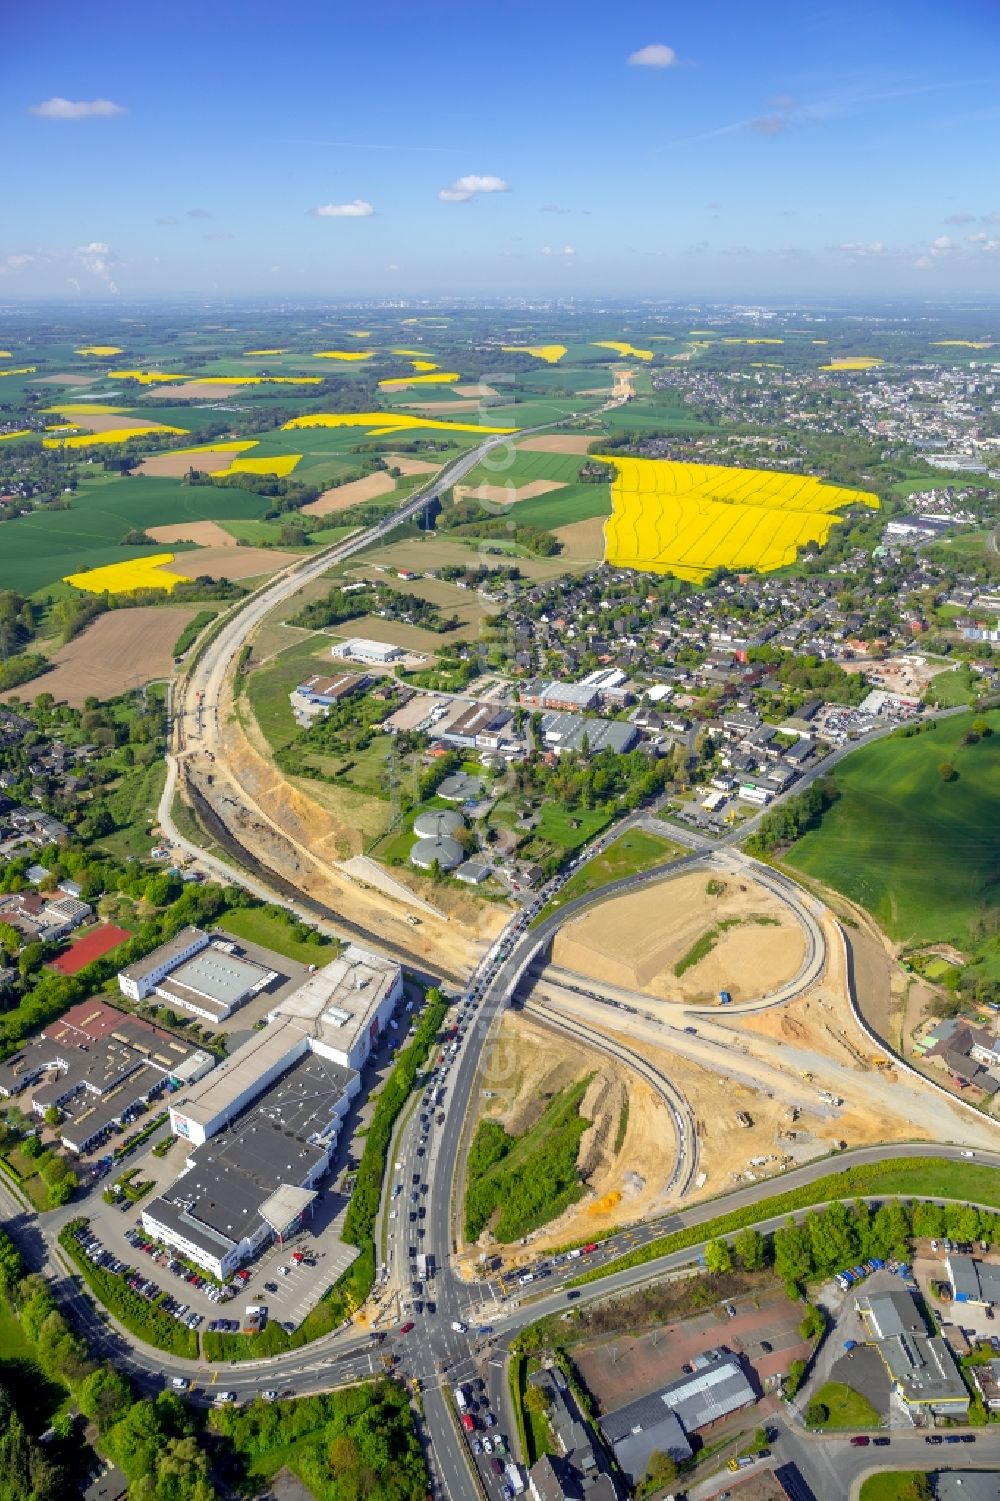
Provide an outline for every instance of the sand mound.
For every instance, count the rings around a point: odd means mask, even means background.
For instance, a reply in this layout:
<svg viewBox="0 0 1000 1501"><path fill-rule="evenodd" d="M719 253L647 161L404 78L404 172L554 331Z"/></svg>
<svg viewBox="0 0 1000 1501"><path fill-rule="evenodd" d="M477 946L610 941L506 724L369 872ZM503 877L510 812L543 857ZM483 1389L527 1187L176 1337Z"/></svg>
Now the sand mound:
<svg viewBox="0 0 1000 1501"><path fill-rule="evenodd" d="M804 936L796 919L775 896L748 878L725 876L722 894L710 895L705 871L689 873L599 905L562 929L553 944L553 963L605 983L677 1001L711 1001L725 987L737 1002L768 993L795 976L804 956ZM674 967L713 929L718 937L709 952L677 977ZM720 925L729 922L736 924L723 931Z"/></svg>
<svg viewBox="0 0 1000 1501"><path fill-rule="evenodd" d="M516 445L520 449L530 452L569 454L587 454L590 445L595 439L596 435L576 434L549 434L526 439Z"/></svg>
<svg viewBox="0 0 1000 1501"><path fill-rule="evenodd" d="M378 471L361 478L327 490L316 500L300 508L304 513L323 516L343 511L359 503L371 500L390 492L395 488L395 479L383 471Z"/></svg>

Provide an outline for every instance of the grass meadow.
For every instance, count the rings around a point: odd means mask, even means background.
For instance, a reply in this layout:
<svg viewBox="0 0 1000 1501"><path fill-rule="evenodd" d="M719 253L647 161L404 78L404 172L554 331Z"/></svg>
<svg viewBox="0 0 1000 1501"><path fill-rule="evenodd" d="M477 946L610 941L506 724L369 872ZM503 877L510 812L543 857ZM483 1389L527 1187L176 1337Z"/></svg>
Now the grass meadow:
<svg viewBox="0 0 1000 1501"><path fill-rule="evenodd" d="M895 735L866 747L839 763L830 774L840 796L825 814L819 827L805 835L791 850L786 861L798 871L833 887L871 911L892 939L905 943L951 942L964 950L976 949L979 923L996 907L1000 860L996 831L1000 810L1000 710L983 715L994 734L973 744L961 744L975 717L971 713L935 723L923 732L906 738ZM958 773L954 781L945 781L938 767L950 762Z"/></svg>

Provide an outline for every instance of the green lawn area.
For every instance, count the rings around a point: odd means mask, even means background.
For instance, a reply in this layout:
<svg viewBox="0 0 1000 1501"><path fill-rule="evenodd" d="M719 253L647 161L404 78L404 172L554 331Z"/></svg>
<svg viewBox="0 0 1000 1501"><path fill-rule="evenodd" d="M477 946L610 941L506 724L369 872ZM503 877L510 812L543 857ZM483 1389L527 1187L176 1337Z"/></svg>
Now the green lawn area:
<svg viewBox="0 0 1000 1501"><path fill-rule="evenodd" d="M595 857L573 875L562 889L557 903L561 905L609 883L658 865L665 864L687 852L682 846L639 829L633 829L617 839L601 854Z"/></svg>
<svg viewBox="0 0 1000 1501"><path fill-rule="evenodd" d="M861 1487L859 1501L928 1501L932 1495L927 1474L921 1471L895 1471L872 1474L866 1478Z"/></svg>
<svg viewBox="0 0 1000 1501"><path fill-rule="evenodd" d="M880 1415L865 1396L844 1383L827 1382L813 1397L806 1411L806 1426L836 1429L851 1428L870 1429L881 1425ZM821 1412L825 1407L827 1415L823 1416Z"/></svg>
<svg viewBox="0 0 1000 1501"><path fill-rule="evenodd" d="M993 552L989 545L992 529L964 532L936 543L927 552L946 566L960 568L964 565L985 563L994 571L1000 571L1000 555Z"/></svg>
<svg viewBox="0 0 1000 1501"><path fill-rule="evenodd" d="M1000 758L996 736L1000 730L1000 710L983 715L994 733L975 744L960 744L975 716L955 716L907 738L895 735L860 750L834 767L830 777L841 796L826 812L819 827L805 835L785 857L793 868L838 890L869 909L893 939L905 942L949 941L966 950L976 946L975 926L994 909L998 871L997 845L992 833L1000 816ZM953 763L958 778L946 783L939 774L940 763Z"/></svg>
<svg viewBox="0 0 1000 1501"><path fill-rule="evenodd" d="M255 943L280 955L305 965L314 964L321 967L335 957L338 950L336 944L311 942L296 936L295 925L284 920L267 908L233 908L220 917L216 925L238 938Z"/></svg>
<svg viewBox="0 0 1000 1501"><path fill-rule="evenodd" d="M287 745L300 733L292 713L288 695L297 684L312 674L325 671L332 676L333 664L330 655L331 638L320 633L300 638L261 667L250 671L247 692L251 706L265 737L274 750Z"/></svg>
<svg viewBox="0 0 1000 1501"><path fill-rule="evenodd" d="M166 777L166 763L158 759L144 770L130 772L120 788L113 792L110 799L112 814L121 826L100 840L101 846L121 861L131 858L148 859L152 844L149 829L155 818Z"/></svg>
<svg viewBox="0 0 1000 1501"><path fill-rule="evenodd" d="M608 484L579 482L567 485L564 489L531 499L517 502L512 514L515 522L550 530L573 522L611 514L610 488Z"/></svg>
<svg viewBox="0 0 1000 1501"><path fill-rule="evenodd" d="M612 813L607 809L582 809L568 810L556 803L546 802L540 811L541 817L528 844L522 852L530 858L536 857L535 846L543 843L569 852L578 849L603 829L611 821Z"/></svg>

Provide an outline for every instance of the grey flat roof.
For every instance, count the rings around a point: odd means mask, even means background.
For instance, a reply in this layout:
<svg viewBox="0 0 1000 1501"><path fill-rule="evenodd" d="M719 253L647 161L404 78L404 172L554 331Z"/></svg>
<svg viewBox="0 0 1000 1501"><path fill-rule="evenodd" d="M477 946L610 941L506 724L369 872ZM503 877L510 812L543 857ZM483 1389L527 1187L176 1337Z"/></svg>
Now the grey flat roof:
<svg viewBox="0 0 1000 1501"><path fill-rule="evenodd" d="M191 1166L165 1193L144 1208L156 1219L175 1228L197 1244L196 1230L205 1236L205 1248L216 1255L230 1243L252 1234L261 1219L261 1207L284 1183L298 1187L325 1157L324 1151L301 1141L256 1115L240 1129L227 1131L194 1151Z"/></svg>
<svg viewBox="0 0 1000 1501"><path fill-rule="evenodd" d="M965 1469L959 1471L938 1471L934 1479L936 1501L997 1501L999 1478L997 1471L973 1471Z"/></svg>
<svg viewBox="0 0 1000 1501"><path fill-rule="evenodd" d="M436 859L443 871L453 869L464 861L464 852L461 845L454 839L446 835L421 838L411 847L410 856L411 862L427 868L431 867Z"/></svg>
<svg viewBox="0 0 1000 1501"><path fill-rule="evenodd" d="M308 1052L298 1059L248 1108L255 1114L303 1140L326 1131L333 1117L336 1104L352 1089L359 1077L355 1071L323 1057L319 1053Z"/></svg>
<svg viewBox="0 0 1000 1501"><path fill-rule="evenodd" d="M418 815L413 824L413 833L422 838L452 835L455 831L465 827L465 818L455 809L430 809Z"/></svg>
<svg viewBox="0 0 1000 1501"><path fill-rule="evenodd" d="M174 937L155 949L149 954L126 967L121 973L131 979L138 980L153 972L174 956L178 956L185 952L197 938L203 939L207 945L208 936L195 927L189 926L179 931Z"/></svg>
<svg viewBox="0 0 1000 1501"><path fill-rule="evenodd" d="M169 978L174 986L192 991L197 996L206 997L230 1008L256 988L269 982L276 973L245 959L228 954L222 950L210 945L172 971Z"/></svg>
<svg viewBox="0 0 1000 1501"><path fill-rule="evenodd" d="M60 1136L78 1148L88 1139L119 1119L123 1112L139 1100L145 1098L154 1087L165 1078L162 1070L148 1065L144 1065L134 1072L111 1094L96 1096L89 1093L75 1098L67 1107L67 1118L59 1128Z"/></svg>
<svg viewBox="0 0 1000 1501"><path fill-rule="evenodd" d="M543 735L546 740L550 740L561 749L580 750L585 736L592 754L609 748L620 754L636 742L639 737L636 726L627 721L605 720L568 712L556 712L543 715L542 724Z"/></svg>
<svg viewBox="0 0 1000 1501"><path fill-rule="evenodd" d="M302 1030L289 1025L288 1019L280 1017L261 1031L254 1034L230 1057L186 1092L176 1094L171 1101L172 1107L180 1114L205 1127L224 1112L260 1078L287 1057L290 1065L294 1050L301 1046Z"/></svg>
<svg viewBox="0 0 1000 1501"><path fill-rule="evenodd" d="M872 1295L858 1304L863 1312L867 1312L872 1331L878 1338L883 1339L901 1335L905 1332L926 1334L926 1326L914 1300L908 1292L884 1292Z"/></svg>
<svg viewBox="0 0 1000 1501"><path fill-rule="evenodd" d="M980 1282L975 1263L970 1256L960 1255L949 1255L946 1264L953 1287L956 1298L963 1296L976 1300L980 1297Z"/></svg>

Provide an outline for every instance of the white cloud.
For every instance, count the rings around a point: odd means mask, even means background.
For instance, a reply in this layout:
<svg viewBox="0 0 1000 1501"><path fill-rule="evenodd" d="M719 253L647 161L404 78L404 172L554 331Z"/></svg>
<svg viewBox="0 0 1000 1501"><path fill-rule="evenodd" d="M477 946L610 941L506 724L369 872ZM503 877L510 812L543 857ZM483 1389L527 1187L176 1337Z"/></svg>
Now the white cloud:
<svg viewBox="0 0 1000 1501"><path fill-rule="evenodd" d="M27 253L12 253L7 255L0 270L5 271L11 270L16 271L34 263L36 258L33 254Z"/></svg>
<svg viewBox="0 0 1000 1501"><path fill-rule="evenodd" d="M932 243L931 250L938 252L944 252L953 248L953 242L950 236L943 235L936 238Z"/></svg>
<svg viewBox="0 0 1000 1501"><path fill-rule="evenodd" d="M93 241L74 250L73 259L90 275L103 282L111 292L116 293L118 289L113 276L112 268L118 261L118 257L106 242Z"/></svg>
<svg viewBox="0 0 1000 1501"><path fill-rule="evenodd" d="M663 44L649 44L630 54L627 60L630 66L648 67L664 69L675 66L677 62L677 56L674 49Z"/></svg>
<svg viewBox="0 0 1000 1501"><path fill-rule="evenodd" d="M566 258L573 258L576 254L575 248L569 245L566 245L561 248L554 249L550 246L543 246L540 253L545 256L560 256Z"/></svg>
<svg viewBox="0 0 1000 1501"><path fill-rule="evenodd" d="M112 117L120 115L126 112L124 107L106 99L85 100L73 101L57 96L30 106L29 112L42 118L62 120L78 120L87 118Z"/></svg>
<svg viewBox="0 0 1000 1501"><path fill-rule="evenodd" d="M839 246L840 251L854 257L863 258L883 256L887 253L887 248L884 242L877 241L869 243L848 242Z"/></svg>
<svg viewBox="0 0 1000 1501"><path fill-rule="evenodd" d="M376 212L373 206L368 200L356 199L349 202L340 204L330 203L316 207L311 212L314 217L339 218L365 218L373 216Z"/></svg>
<svg viewBox="0 0 1000 1501"><path fill-rule="evenodd" d="M497 176L472 174L468 174L458 178L448 187L439 190L438 195L439 200L447 202L466 202L480 194L502 193L510 191L508 182Z"/></svg>
<svg viewBox="0 0 1000 1501"><path fill-rule="evenodd" d="M778 113L756 117L750 121L750 129L759 134L767 136L774 136L784 133L788 125L787 119Z"/></svg>

